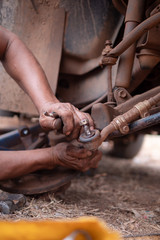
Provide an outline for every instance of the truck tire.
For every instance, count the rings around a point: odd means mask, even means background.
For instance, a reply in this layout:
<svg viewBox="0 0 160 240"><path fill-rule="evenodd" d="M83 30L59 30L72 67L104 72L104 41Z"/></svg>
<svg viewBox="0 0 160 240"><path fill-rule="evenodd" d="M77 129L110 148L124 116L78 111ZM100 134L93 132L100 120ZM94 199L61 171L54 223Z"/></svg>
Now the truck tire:
<svg viewBox="0 0 160 240"><path fill-rule="evenodd" d="M144 135L136 135L138 136L134 136L127 138L129 137L123 137L119 139L114 140L114 146L110 153L110 155L116 157L121 158L130 159L137 155L137 154L141 148L141 147L143 143Z"/></svg>

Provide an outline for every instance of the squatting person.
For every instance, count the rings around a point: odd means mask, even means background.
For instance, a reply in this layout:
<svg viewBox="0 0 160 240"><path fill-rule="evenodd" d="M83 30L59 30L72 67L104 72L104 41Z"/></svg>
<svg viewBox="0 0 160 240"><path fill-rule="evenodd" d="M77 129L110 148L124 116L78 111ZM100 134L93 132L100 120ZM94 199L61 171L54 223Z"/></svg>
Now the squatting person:
<svg viewBox="0 0 160 240"><path fill-rule="evenodd" d="M44 72L40 65L28 48L25 45L15 34L0 26L0 59L4 67L7 72L31 98L37 109L39 114L39 120L42 127L54 130L55 119L45 116L43 112L56 112L63 121L63 133L67 136L71 136L72 138L76 138L80 131L79 121L87 117L90 127L94 127L93 121L89 115L80 111L72 105L68 103L62 103L56 98L51 89ZM49 148L32 150L18 151L0 151L0 180L9 179L14 178L41 169L52 169L58 165L84 171L88 170L90 168L96 168L101 155L98 151L92 152L82 148L78 148L68 143L61 143Z"/></svg>

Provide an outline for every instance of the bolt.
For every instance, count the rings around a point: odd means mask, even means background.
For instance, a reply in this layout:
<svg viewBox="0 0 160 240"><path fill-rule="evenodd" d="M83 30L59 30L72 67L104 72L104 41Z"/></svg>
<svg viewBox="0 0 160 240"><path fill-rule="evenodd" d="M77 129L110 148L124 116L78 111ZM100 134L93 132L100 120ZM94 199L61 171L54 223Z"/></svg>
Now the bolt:
<svg viewBox="0 0 160 240"><path fill-rule="evenodd" d="M129 131L129 127L127 126L125 126L121 129L123 129L123 132L127 133Z"/></svg>
<svg viewBox="0 0 160 240"><path fill-rule="evenodd" d="M89 123L88 119L82 119L80 122L80 126L83 126Z"/></svg>
<svg viewBox="0 0 160 240"><path fill-rule="evenodd" d="M23 135L28 135L29 132L28 129L24 129L23 131Z"/></svg>
<svg viewBox="0 0 160 240"><path fill-rule="evenodd" d="M84 129L84 131L85 135L89 137L93 135L89 127L88 123L89 123L88 119L82 119L80 122L80 127L81 125Z"/></svg>
<svg viewBox="0 0 160 240"><path fill-rule="evenodd" d="M127 94L124 90L120 90L118 93L119 97L124 98L128 95Z"/></svg>

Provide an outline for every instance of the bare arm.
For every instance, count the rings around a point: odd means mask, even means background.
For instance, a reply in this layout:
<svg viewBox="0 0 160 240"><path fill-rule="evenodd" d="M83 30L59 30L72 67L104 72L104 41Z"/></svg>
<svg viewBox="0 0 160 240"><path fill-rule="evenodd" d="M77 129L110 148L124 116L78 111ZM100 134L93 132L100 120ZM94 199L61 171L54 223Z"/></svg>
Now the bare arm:
<svg viewBox="0 0 160 240"><path fill-rule="evenodd" d="M78 148L68 143L60 143L53 147L41 149L32 150L18 151L0 151L0 180L10 179L17 177L42 169L52 169L56 166L61 166L78 170L82 171L86 171L90 168L96 168L101 158L101 153L97 151L93 152L87 150L83 148Z"/></svg>
<svg viewBox="0 0 160 240"><path fill-rule="evenodd" d="M44 116L44 111L52 112L56 112L60 116L62 120L64 125L63 129L63 133L67 135L72 135L72 139L78 137L80 130L79 122L86 117L89 121L90 126L94 126L93 121L89 115L80 111L69 103L60 103L58 99L54 95L50 87L44 72L43 70L33 55L30 51L20 39L14 34L1 27L0 28L0 59L4 67L8 73L21 87L31 98L37 109L40 115L40 122L41 126L50 129L54 129L55 120L51 118Z"/></svg>
<svg viewBox="0 0 160 240"><path fill-rule="evenodd" d="M0 45L0 58L5 69L8 73L28 94L31 98L37 108L38 112L40 112L43 105L44 105L48 102L53 102L55 103L60 101L56 98L53 94L51 89L46 78L45 74L43 70L33 55L30 51L20 39L14 34L1 27L0 28L0 38L2 42Z"/></svg>
<svg viewBox="0 0 160 240"><path fill-rule="evenodd" d="M51 160L51 149L49 148L47 149L25 150L26 151L0 151L0 180L9 179L21 176L37 170L44 169L49 169L53 168L54 163Z"/></svg>

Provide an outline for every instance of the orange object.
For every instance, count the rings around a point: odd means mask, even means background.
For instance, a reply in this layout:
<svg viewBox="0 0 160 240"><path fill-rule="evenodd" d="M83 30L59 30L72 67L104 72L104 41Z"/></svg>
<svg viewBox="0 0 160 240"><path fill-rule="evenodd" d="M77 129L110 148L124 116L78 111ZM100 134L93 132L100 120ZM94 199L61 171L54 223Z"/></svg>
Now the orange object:
<svg viewBox="0 0 160 240"><path fill-rule="evenodd" d="M116 232L114 232L107 228L104 222L96 218L92 217L83 217L78 219L68 220L45 221L28 222L30 221L8 222L0 222L0 239L7 240L62 240L66 238L66 237L70 235L75 231L80 230L88 234L92 240L121 240L120 235ZM79 234L76 238L71 238L69 239L83 240L90 239L88 238L83 236L83 234Z"/></svg>

